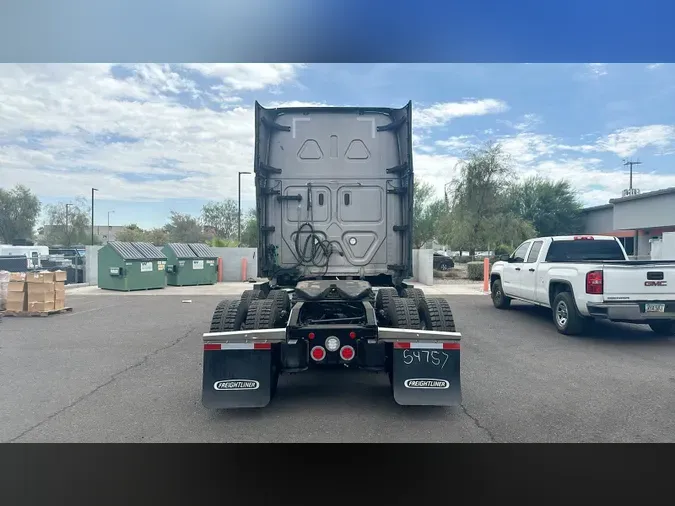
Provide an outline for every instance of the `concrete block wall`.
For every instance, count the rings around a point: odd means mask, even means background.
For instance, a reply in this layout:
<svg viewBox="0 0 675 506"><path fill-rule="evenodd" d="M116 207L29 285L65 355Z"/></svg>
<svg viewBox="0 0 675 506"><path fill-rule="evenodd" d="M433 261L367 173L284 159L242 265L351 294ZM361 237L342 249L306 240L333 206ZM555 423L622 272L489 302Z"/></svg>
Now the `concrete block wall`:
<svg viewBox="0 0 675 506"><path fill-rule="evenodd" d="M247 278L257 278L257 248L220 248L212 248L222 260L223 270L223 281L242 281L242 270L241 266L243 257L247 259Z"/></svg>

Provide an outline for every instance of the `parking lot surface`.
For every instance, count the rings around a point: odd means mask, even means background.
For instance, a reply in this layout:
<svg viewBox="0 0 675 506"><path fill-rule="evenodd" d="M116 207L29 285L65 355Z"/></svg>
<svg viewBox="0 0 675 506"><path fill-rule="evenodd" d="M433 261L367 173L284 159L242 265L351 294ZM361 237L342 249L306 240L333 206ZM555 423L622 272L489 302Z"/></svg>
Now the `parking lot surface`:
<svg viewBox="0 0 675 506"><path fill-rule="evenodd" d="M211 314L220 297L193 295L184 304L185 296L136 296L84 293L67 296L74 312L45 318L4 318L0 330L0 440L22 442L675 442L675 339L656 337L647 327L597 323L586 337L566 337L555 332L548 311L514 303L511 311L496 311L486 295L448 295L462 338L462 368L463 406L458 408L400 407L391 399L386 375L343 371L282 376L276 398L264 409L236 411L209 411L201 406L201 334L208 329Z"/></svg>

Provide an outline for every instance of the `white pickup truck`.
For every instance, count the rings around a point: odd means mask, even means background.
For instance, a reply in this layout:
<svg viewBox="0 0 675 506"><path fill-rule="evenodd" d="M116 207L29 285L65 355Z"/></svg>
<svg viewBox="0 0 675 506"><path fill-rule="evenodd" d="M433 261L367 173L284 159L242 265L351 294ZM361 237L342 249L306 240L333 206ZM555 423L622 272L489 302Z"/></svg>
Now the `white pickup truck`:
<svg viewBox="0 0 675 506"><path fill-rule="evenodd" d="M490 276L491 294L494 306L499 309L507 309L512 299L552 308L553 321L559 333L571 335L583 333L587 320L596 318L619 322L648 324L654 332L664 335L675 335L675 261L635 261L629 260L622 245L614 236L564 236L535 238L524 242L509 256L501 259L493 265Z"/></svg>

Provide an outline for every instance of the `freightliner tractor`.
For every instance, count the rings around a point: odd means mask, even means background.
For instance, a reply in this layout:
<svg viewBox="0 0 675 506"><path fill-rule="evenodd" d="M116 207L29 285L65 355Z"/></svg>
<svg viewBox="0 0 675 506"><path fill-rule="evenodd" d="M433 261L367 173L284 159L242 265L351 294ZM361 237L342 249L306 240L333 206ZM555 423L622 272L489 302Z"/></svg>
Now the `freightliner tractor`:
<svg viewBox="0 0 675 506"><path fill-rule="evenodd" d="M215 409L265 407L274 395L280 374L327 368L357 369L388 374L394 400L401 405L455 406L461 403L460 366L460 333L456 332L452 311L446 299L428 296L403 281L412 277L413 189L412 102L400 109L360 107L308 107L264 108L256 102L254 167L259 238L257 253L258 273L268 281L257 283L239 297L221 301L214 311L209 332L203 335L203 405Z"/></svg>

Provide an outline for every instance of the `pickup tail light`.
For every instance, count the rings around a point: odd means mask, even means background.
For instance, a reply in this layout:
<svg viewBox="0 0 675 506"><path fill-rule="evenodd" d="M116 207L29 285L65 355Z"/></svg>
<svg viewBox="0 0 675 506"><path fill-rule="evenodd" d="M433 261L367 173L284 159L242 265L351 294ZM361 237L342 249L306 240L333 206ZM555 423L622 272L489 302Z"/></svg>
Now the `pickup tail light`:
<svg viewBox="0 0 675 506"><path fill-rule="evenodd" d="M592 236L574 236L574 240L594 240L594 237Z"/></svg>
<svg viewBox="0 0 675 506"><path fill-rule="evenodd" d="M603 294L603 270L594 270L596 271L591 271L586 274L586 293L596 295Z"/></svg>

